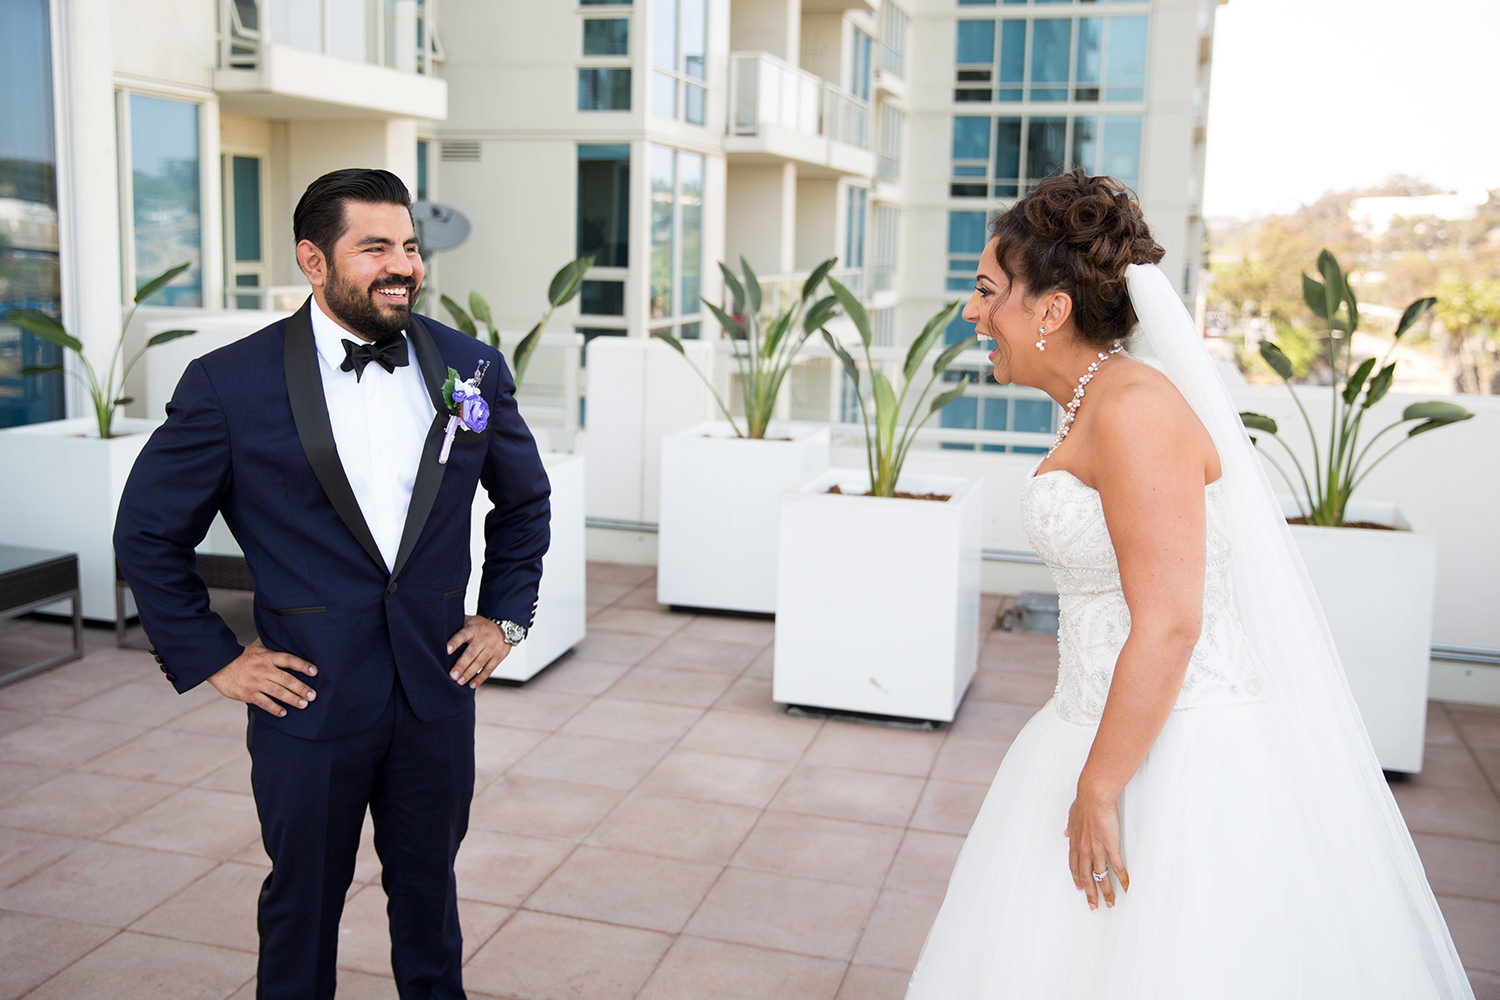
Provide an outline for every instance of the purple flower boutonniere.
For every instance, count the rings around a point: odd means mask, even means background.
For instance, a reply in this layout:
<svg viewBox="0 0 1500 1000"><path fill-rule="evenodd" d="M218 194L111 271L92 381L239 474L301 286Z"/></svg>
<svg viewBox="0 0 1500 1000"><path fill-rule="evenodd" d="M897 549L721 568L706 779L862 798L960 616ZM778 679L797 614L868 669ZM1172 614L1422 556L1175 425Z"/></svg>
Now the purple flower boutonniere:
<svg viewBox="0 0 1500 1000"><path fill-rule="evenodd" d="M450 416L446 426L443 444L438 460L440 464L446 464L456 432L460 428L476 433L483 432L487 426L489 415L489 408L479 388L488 367L488 361L481 361L472 377L467 380L460 379L457 372L450 367L442 391Z"/></svg>

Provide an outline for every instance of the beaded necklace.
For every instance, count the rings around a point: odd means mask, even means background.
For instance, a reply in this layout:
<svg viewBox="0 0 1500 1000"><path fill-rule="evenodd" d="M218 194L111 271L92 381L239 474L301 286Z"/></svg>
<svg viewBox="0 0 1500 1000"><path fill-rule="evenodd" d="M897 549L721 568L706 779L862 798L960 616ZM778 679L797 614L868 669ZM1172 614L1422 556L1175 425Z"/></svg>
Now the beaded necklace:
<svg viewBox="0 0 1500 1000"><path fill-rule="evenodd" d="M1117 340L1107 352L1099 352L1096 359L1090 364L1078 381L1072 398L1066 407L1064 414L1060 421L1055 441L1049 450L1047 457L1051 456L1063 442L1067 436L1085 394L1085 387L1095 376L1102 363L1115 354L1123 350L1123 344Z"/></svg>

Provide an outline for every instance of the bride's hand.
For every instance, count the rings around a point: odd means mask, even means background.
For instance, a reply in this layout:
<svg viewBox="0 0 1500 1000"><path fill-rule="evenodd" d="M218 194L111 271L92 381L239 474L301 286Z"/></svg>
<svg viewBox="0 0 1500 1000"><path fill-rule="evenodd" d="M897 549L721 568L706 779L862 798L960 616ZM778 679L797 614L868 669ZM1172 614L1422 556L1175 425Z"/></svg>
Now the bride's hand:
<svg viewBox="0 0 1500 1000"><path fill-rule="evenodd" d="M1114 880L1118 879L1122 891L1128 891L1130 880L1120 852L1120 830L1117 806L1113 800L1089 800L1080 794L1070 807L1067 827L1064 832L1070 842L1069 863L1076 888L1085 892L1091 910L1097 909L1101 893L1107 907L1113 907L1115 901ZM1096 872L1112 872L1113 876L1096 882L1092 875Z"/></svg>

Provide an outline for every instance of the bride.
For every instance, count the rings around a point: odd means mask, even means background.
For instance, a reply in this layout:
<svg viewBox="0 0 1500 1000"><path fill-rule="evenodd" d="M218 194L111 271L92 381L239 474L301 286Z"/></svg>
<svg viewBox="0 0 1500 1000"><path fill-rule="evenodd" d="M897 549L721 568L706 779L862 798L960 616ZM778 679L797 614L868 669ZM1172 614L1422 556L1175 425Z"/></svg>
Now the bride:
<svg viewBox="0 0 1500 1000"><path fill-rule="evenodd" d="M1021 517L1061 594L1057 692L1014 740L968 836L909 987L908 1000L1107 998L1111 1000L1469 998L1473 995L1421 865L1352 703L1325 624L1261 466L1177 296L1155 264L1162 256L1133 197L1117 181L1076 171L1045 181L995 221L964 316L990 341L996 382L1036 386L1066 407L1055 443L1023 488ZM1132 358L1121 346L1136 320L1162 370Z"/></svg>

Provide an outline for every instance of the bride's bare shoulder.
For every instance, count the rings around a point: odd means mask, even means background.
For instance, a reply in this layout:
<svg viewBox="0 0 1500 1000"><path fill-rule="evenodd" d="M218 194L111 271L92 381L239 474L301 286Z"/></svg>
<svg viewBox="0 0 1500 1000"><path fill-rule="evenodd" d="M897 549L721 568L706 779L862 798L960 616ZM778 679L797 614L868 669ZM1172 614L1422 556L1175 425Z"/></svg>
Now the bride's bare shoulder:
<svg viewBox="0 0 1500 1000"><path fill-rule="evenodd" d="M1217 477L1218 460L1208 433L1180 392L1165 375L1147 363L1131 358L1115 372L1115 377L1099 387L1098 398L1089 398L1096 408L1094 433L1100 446L1115 460L1130 461L1132 455L1153 464L1168 461L1201 464L1210 480Z"/></svg>

